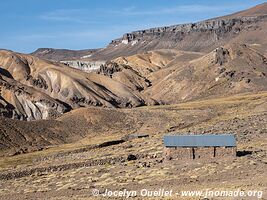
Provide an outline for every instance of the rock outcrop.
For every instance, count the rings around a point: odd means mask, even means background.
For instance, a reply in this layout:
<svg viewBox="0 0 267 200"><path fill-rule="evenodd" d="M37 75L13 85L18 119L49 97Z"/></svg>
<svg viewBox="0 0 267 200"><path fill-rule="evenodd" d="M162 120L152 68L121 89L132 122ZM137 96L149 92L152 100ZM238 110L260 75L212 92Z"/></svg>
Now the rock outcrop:
<svg viewBox="0 0 267 200"><path fill-rule="evenodd" d="M253 11L253 7L250 12L246 11L236 14L218 18L202 21L200 22L153 28L145 30L134 31L130 33L126 33L120 38L111 41L111 42L107 47L92 54L91 59L97 60L98 59L103 59L107 60L116 58L120 56L127 56L151 50L160 49L173 49L191 51L204 52L206 53L218 47L226 44L231 40L236 42L245 43L254 43L266 41L263 36L267 25L267 4L263 4L261 7L261 12Z"/></svg>
<svg viewBox="0 0 267 200"><path fill-rule="evenodd" d="M253 24L262 20L266 20L267 15L264 16L252 17L244 17L233 19L219 19L209 20L201 22L195 23L191 23L166 27L151 28L151 29L135 31L131 33L127 33L123 35L123 37L112 41L111 44L115 45L119 43L129 44L134 42L136 44L135 40L138 42L145 39L149 39L150 40L154 38L163 37L170 34L174 40L174 37L176 41L182 40L187 34L198 32L205 32L212 31L216 36L221 37L219 36L228 32L233 31L236 33L239 33L242 26L247 26L245 25ZM237 26L241 26L240 28ZM178 44L173 44L176 45Z"/></svg>
<svg viewBox="0 0 267 200"><path fill-rule="evenodd" d="M106 62L104 61L90 61L76 60L72 60L70 61L59 61L62 63L70 67L74 68L79 69L86 72L90 72L100 69L101 66L105 65Z"/></svg>
<svg viewBox="0 0 267 200"><path fill-rule="evenodd" d="M2 111L0 112L0 116L2 116L14 119L25 120L29 121L32 120L46 119L50 118L55 118L66 112L70 110L70 106L68 106L58 100L54 99L47 95L31 87L22 84L13 79L4 76L0 76L0 107Z"/></svg>

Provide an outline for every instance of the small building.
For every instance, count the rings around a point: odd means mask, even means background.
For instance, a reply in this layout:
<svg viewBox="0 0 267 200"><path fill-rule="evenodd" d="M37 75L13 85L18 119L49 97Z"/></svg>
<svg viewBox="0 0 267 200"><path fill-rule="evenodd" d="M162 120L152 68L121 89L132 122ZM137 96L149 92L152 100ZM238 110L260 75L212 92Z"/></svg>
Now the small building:
<svg viewBox="0 0 267 200"><path fill-rule="evenodd" d="M211 135L206 134L204 135L168 135L164 136L164 156L167 160L176 159L195 159L206 158L208 159L213 158L232 157L236 157L236 140L233 134Z"/></svg>

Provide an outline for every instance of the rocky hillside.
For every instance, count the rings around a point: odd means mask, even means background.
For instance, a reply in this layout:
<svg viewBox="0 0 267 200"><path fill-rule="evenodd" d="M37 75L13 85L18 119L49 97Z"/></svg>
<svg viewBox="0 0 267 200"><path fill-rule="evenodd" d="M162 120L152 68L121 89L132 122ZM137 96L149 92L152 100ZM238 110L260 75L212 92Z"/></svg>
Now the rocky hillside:
<svg viewBox="0 0 267 200"><path fill-rule="evenodd" d="M266 64L267 48L266 32L267 22L267 4L263 4L253 8L231 15L195 23L156 28L128 33L121 38L114 40L106 48L98 50L86 50L78 51L51 49L39 49L31 55L26 55L4 50L0 50L0 108L2 116L26 120L45 119L58 116L63 113L75 108L93 106L124 108L135 107L145 105L168 104L197 99L210 98L214 96L227 96L247 92L267 91L266 85L267 63ZM41 58L50 59L49 61Z"/></svg>
<svg viewBox="0 0 267 200"><path fill-rule="evenodd" d="M0 59L1 73L1 96L0 105L2 116L26 120L45 119L58 116L67 111L80 107L94 106L123 108L159 104L172 104L190 100L232 95L249 92L266 91L267 58L252 45L234 43L230 45L221 46L206 54L197 52L170 50L161 50L151 51L126 57L120 57L102 65L97 69L89 73L74 69L62 64L45 61L35 57L2 50Z"/></svg>
<svg viewBox="0 0 267 200"><path fill-rule="evenodd" d="M30 120L51 118L58 117L63 113L70 110L70 106L56 99L55 99L33 87L22 84L12 78L8 78L0 73L0 116L1 116L23 120Z"/></svg>
<svg viewBox="0 0 267 200"><path fill-rule="evenodd" d="M251 9L227 16L203 21L195 23L192 23L147 29L124 34L121 38L113 40L107 47L95 52L90 59L112 59L121 56L126 56L150 50L159 49L175 49L191 51L208 52L231 41L243 43L261 43L259 44L267 43L264 30L267 28L267 3L251 8Z"/></svg>
<svg viewBox="0 0 267 200"><path fill-rule="evenodd" d="M147 188L151 194L164 186L176 192L195 190L228 191L257 192L257 199L266 199L267 181L266 177L267 149L267 2L245 11L196 23L149 29L125 34L122 38L114 40L104 49L78 51L51 49L40 49L30 55L0 49L0 199L97 199L92 194L92 188L102 200L101 196L108 187L111 192L122 188L128 191L140 191ZM163 135L174 134L234 134L237 140L236 157L231 158L187 160L183 162L167 161L164 156ZM248 194L247 199L255 198Z"/></svg>
<svg viewBox="0 0 267 200"><path fill-rule="evenodd" d="M126 85L107 76L95 73L89 74L66 66L62 64L55 63L37 58L33 56L16 53L2 50L0 53L0 107L4 116L28 120L37 119L45 119L55 115L61 114L68 110L79 107L97 106L112 107L131 107L145 105L145 100L139 95L138 91L126 86Z"/></svg>
<svg viewBox="0 0 267 200"><path fill-rule="evenodd" d="M116 58L110 63L102 66L96 73L102 74L122 83L133 89L137 90L145 97L164 104L170 104L197 99L210 98L213 96L229 96L235 94L250 92L267 91L267 58L252 45L235 43L230 45L221 46L206 54L202 53L185 51L171 50L162 50L150 51L143 53L130 56Z"/></svg>
<svg viewBox="0 0 267 200"><path fill-rule="evenodd" d="M150 74L149 78L152 83L151 87L144 91L145 94L158 101L162 101L170 104L194 99L205 98L213 96L227 96L240 93L248 92L267 91L267 58L251 47L244 44L232 44L216 48L216 49L211 52L198 58L190 60L189 62L177 62L177 60L172 61L163 69Z"/></svg>

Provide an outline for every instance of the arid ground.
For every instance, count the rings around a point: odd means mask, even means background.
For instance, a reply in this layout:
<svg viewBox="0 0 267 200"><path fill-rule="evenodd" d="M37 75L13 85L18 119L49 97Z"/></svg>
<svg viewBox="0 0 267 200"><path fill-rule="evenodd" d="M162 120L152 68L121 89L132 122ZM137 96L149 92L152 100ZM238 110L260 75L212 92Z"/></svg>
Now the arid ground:
<svg viewBox="0 0 267 200"><path fill-rule="evenodd" d="M250 9L229 15L198 22L146 29L127 33L117 39L113 39L105 48L80 50L41 48L29 54L0 49L0 199L7 200L37 199L50 200L85 199L127 199L124 193L137 191L137 195L128 195L132 199L243 199L267 199L267 36L267 2ZM167 160L163 154L164 147L163 137L170 134L233 134L237 142L236 156L193 159ZM238 191L247 195L237 197L195 195L183 196L185 191ZM170 196L155 195L144 197L140 192L146 190L162 193L164 189ZM107 190L113 194L109 197L104 197Z"/></svg>
<svg viewBox="0 0 267 200"><path fill-rule="evenodd" d="M70 199L96 199L92 194L92 189L98 189L103 193L105 189L116 190L135 190L148 189L155 190L161 188L168 190L172 189L177 192L185 190L233 190L239 188L244 191L251 190L265 191L263 198L266 198L267 184L266 178L267 124L267 108L266 103L267 93L260 93L256 94L247 94L231 97L189 102L174 105L137 108L133 109L112 110L93 108L100 115L99 122L105 124L103 134L92 138L86 138L76 143L51 147L45 150L1 159L0 186L1 199ZM237 138L237 157L233 159L228 158L209 160L202 160L166 161L162 155L163 144L162 139L164 134L174 131L178 133L233 133ZM81 109L72 112L59 119L66 122L71 121L80 125L79 121L88 121L88 113L93 113L88 109ZM149 137L139 138L126 141L120 141L122 137L133 132L149 134ZM107 127L111 116L113 125L119 129ZM134 155L136 160L127 161L128 155ZM120 115L126 114L125 120L121 121ZM100 145L112 140L114 142L107 145ZM136 126L135 131L130 126ZM120 125L123 121L124 126ZM196 197L191 199L200 199ZM173 199L177 199L176 195Z"/></svg>

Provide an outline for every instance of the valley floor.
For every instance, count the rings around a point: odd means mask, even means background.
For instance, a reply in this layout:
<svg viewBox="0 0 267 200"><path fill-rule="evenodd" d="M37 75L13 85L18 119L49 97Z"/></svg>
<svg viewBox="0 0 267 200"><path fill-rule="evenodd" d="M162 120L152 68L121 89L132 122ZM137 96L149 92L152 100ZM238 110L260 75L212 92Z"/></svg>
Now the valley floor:
<svg viewBox="0 0 267 200"><path fill-rule="evenodd" d="M267 199L267 155L267 93L259 93L257 94L247 94L231 97L191 102L167 106L142 107L131 109L123 109L118 112L101 112L105 109L99 108L99 113L111 115L114 120L122 113L127 115L126 121L131 119L131 124L126 124L124 128L119 121L114 123L100 134L85 138L75 143L55 146L42 151L8 157L0 157L0 199L108 199L100 195L96 197L92 195L92 191L98 190L102 193L107 189L113 191L123 190L134 191L139 191L143 189L154 190L164 189L178 192L190 190L221 190L263 191L262 199ZM174 161L165 161L162 155L163 145L162 136L167 133L190 133L232 133L236 135L238 144L237 149L237 157L233 159L196 160ZM68 114L57 120L66 121L72 119L76 116L81 122L87 117L91 109L81 109ZM149 137L135 139L123 142L119 140L128 132L147 133ZM150 199L203 199L205 197L182 197L178 195L170 197L154 197ZM134 155L136 160L127 161L128 155ZM108 141L118 141L109 146L104 145ZM133 199L149 199L138 195ZM235 199L233 198L217 197L212 199ZM244 197L241 199L257 199L257 197ZM108 116L102 116L99 122ZM125 197L119 197L113 199L125 199Z"/></svg>

